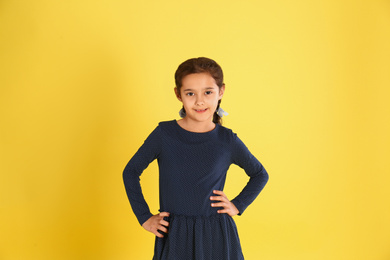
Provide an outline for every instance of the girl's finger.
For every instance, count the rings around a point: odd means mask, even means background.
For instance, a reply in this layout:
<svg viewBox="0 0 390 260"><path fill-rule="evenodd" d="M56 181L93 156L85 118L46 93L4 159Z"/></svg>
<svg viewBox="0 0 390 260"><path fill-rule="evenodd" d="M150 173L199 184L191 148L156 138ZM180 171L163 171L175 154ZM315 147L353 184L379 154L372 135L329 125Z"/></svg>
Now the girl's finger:
<svg viewBox="0 0 390 260"><path fill-rule="evenodd" d="M229 200L225 197L219 196L213 196L209 198L211 199L209 200L221 201L225 201L226 202Z"/></svg>
<svg viewBox="0 0 390 260"><path fill-rule="evenodd" d="M228 197L220 196L219 195L219 200L222 201L226 202L229 201L227 198Z"/></svg>
<svg viewBox="0 0 390 260"><path fill-rule="evenodd" d="M163 226L159 226L158 229L159 230L165 233L168 233L168 229L167 228Z"/></svg>
<svg viewBox="0 0 390 260"><path fill-rule="evenodd" d="M159 216L163 217L167 217L171 214L168 212L162 212L158 214L160 215Z"/></svg>
<svg viewBox="0 0 390 260"><path fill-rule="evenodd" d="M223 202L219 202L221 203L212 203L211 206L214 207L221 207L225 208L227 204Z"/></svg>
<svg viewBox="0 0 390 260"><path fill-rule="evenodd" d="M221 209L223 210L219 210L216 212L221 213L228 213L228 210L226 209Z"/></svg>
<svg viewBox="0 0 390 260"><path fill-rule="evenodd" d="M169 222L165 221L166 220L162 220L161 219L160 224L167 227L169 226Z"/></svg>
<svg viewBox="0 0 390 260"><path fill-rule="evenodd" d="M215 189L214 193L219 195L225 198L227 198L226 194L222 191L216 190Z"/></svg>
<svg viewBox="0 0 390 260"><path fill-rule="evenodd" d="M162 238L164 237L162 234L157 231L155 232L153 232L157 237Z"/></svg>

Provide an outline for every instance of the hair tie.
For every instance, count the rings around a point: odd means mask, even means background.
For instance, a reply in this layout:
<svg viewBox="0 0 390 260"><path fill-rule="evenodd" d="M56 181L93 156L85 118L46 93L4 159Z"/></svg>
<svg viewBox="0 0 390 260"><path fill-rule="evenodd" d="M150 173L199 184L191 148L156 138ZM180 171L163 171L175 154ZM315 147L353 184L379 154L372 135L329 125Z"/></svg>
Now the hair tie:
<svg viewBox="0 0 390 260"><path fill-rule="evenodd" d="M220 107L216 110L216 113L222 118L225 114L225 116L229 114Z"/></svg>
<svg viewBox="0 0 390 260"><path fill-rule="evenodd" d="M181 108L179 112L180 117L183 118L186 116L186 111L185 113L184 108Z"/></svg>

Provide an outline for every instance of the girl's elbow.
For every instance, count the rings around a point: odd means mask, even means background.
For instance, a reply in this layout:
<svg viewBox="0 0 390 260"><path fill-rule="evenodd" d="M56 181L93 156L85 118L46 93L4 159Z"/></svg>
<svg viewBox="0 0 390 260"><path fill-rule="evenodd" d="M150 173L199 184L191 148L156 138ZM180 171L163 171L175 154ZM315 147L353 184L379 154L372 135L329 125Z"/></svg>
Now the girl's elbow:
<svg viewBox="0 0 390 260"><path fill-rule="evenodd" d="M267 171L266 172L265 168L263 168L263 174L265 179L266 177L267 181L269 179L269 175Z"/></svg>

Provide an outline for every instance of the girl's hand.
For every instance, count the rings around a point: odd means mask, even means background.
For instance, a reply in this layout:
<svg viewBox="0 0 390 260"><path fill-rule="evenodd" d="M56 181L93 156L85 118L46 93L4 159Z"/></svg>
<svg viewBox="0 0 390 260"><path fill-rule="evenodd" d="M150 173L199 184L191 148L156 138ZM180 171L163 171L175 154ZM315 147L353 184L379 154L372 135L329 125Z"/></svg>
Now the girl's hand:
<svg viewBox="0 0 390 260"><path fill-rule="evenodd" d="M219 213L226 213L231 217L236 215L240 212L239 211L234 204L230 201L229 201L227 197L223 191L215 190L212 192L220 196L212 196L211 195L210 200L217 201L221 201L217 203L211 203L211 206L214 207L223 207L223 209L216 211Z"/></svg>
<svg viewBox="0 0 390 260"><path fill-rule="evenodd" d="M142 224L142 227L148 231L156 235L156 236L161 238L164 237L164 235L157 231L159 230L165 233L168 233L168 231L167 227L169 226L169 222L165 221L164 218L169 216L169 213L167 212L162 212L158 214L151 217L146 221Z"/></svg>

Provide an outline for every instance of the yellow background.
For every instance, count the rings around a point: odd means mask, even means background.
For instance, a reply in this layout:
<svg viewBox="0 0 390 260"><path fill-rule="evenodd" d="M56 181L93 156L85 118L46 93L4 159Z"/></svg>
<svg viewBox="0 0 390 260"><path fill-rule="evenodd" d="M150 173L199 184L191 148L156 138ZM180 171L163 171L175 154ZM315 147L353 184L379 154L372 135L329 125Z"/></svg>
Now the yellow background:
<svg viewBox="0 0 390 260"><path fill-rule="evenodd" d="M154 236L141 228L131 210L122 182L122 171L128 161L159 121L178 119L180 103L175 99L173 74L179 64L189 58L203 56L215 59L224 69L226 90L221 107L230 113L224 120L224 125L234 130L270 173L270 181L258 198L241 217L235 217L246 259L318 260L325 259L390 260L390 170L388 161L390 153L390 105L390 1L342 1L336 0L258 1L206 0L196 1L101 1L4 1L0 5L0 260L51 259L109 259L152 259ZM145 196L153 212L158 210L157 162L153 162L141 178ZM232 199L249 179L240 168L231 166L225 191Z"/></svg>

